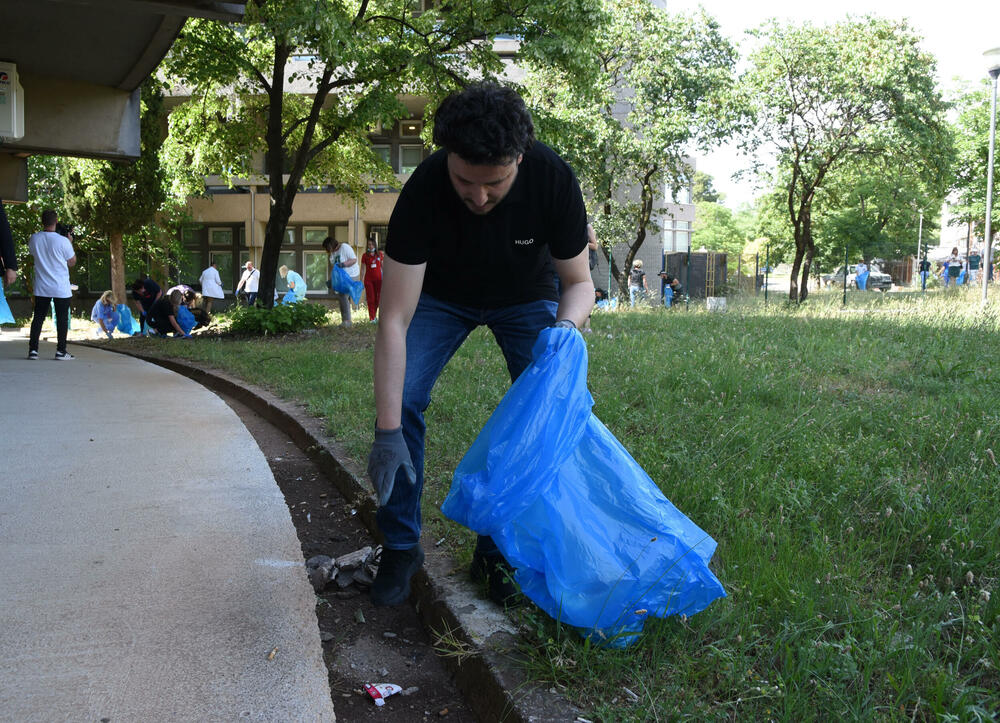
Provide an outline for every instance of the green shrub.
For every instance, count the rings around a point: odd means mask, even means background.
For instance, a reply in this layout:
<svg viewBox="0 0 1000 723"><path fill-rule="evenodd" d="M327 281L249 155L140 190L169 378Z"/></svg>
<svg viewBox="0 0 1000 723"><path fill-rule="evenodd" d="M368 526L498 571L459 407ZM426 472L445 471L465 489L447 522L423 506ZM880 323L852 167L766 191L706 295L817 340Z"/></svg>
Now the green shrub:
<svg viewBox="0 0 1000 723"><path fill-rule="evenodd" d="M306 302L276 306L270 309L258 307L237 307L230 312L230 331L243 334L263 335L281 333L297 332L307 328L313 328L323 325L326 321L327 308L319 304Z"/></svg>

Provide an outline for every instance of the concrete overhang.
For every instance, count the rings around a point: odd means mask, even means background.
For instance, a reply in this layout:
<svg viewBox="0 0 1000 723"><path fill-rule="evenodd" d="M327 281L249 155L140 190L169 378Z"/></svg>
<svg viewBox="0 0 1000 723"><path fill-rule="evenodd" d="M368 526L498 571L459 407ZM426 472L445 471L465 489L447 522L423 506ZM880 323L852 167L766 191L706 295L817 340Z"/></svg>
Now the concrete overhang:
<svg viewBox="0 0 1000 723"><path fill-rule="evenodd" d="M64 155L126 161L138 157L140 150L139 119L139 87L163 59L189 16L238 21L243 15L245 1L227 2L211 0L0 0L0 60L15 63L24 95L24 136L16 141L0 140L0 199L26 200L24 157L33 154Z"/></svg>

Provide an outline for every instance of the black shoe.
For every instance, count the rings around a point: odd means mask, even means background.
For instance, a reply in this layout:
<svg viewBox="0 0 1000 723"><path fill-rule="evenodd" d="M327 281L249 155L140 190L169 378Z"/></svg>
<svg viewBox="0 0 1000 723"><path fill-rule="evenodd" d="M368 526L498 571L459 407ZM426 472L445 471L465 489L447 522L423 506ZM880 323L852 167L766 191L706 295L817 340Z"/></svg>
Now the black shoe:
<svg viewBox="0 0 1000 723"><path fill-rule="evenodd" d="M491 600L499 605L509 608L519 606L525 602L524 596L513 579L514 569L498 550L484 554L477 548L474 552L470 573L473 580L480 583L486 582L488 596Z"/></svg>
<svg viewBox="0 0 1000 723"><path fill-rule="evenodd" d="M410 580L422 565L424 560L424 552L419 544L407 550L395 550L383 548L375 580L370 593L372 603L377 606L394 606L406 602L410 594Z"/></svg>

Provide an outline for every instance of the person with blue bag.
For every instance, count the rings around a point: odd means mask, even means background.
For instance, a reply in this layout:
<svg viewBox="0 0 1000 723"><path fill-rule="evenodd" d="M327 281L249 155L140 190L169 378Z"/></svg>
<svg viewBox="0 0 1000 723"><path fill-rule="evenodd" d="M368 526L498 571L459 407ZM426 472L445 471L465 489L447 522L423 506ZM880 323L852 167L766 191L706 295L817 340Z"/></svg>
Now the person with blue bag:
<svg viewBox="0 0 1000 723"><path fill-rule="evenodd" d="M360 270L356 253L349 245L329 236L323 241L323 246L327 250L332 269L330 283L330 290L337 295L343 326L348 328L352 326L352 303L357 304L364 286L360 279Z"/></svg>
<svg viewBox="0 0 1000 723"><path fill-rule="evenodd" d="M98 324L98 329L94 331L99 337L102 333L109 339L113 338L113 333L119 323L119 316L113 290L104 291L92 309L91 317L91 321Z"/></svg>
<svg viewBox="0 0 1000 723"><path fill-rule="evenodd" d="M307 288L305 280L296 272L288 268L286 264L279 267L279 274L286 282L288 289L282 300L282 304L286 304L295 303L306 299Z"/></svg>
<svg viewBox="0 0 1000 723"><path fill-rule="evenodd" d="M375 437L367 469L379 501L377 522L385 543L370 599L377 605L398 605L408 600L411 578L422 566L420 501L424 478L424 412L430 404L432 388L449 359L474 329L484 325L491 330L505 358L513 382L532 360L532 348L541 331L553 325L574 329L585 322L595 299L588 261L585 206L573 169L552 150L534 139L533 121L521 97L511 89L484 81L448 96L435 113L434 142L440 148L420 164L403 188L390 219L383 270L381 308L374 353ZM510 567L489 536L478 537L471 573L486 580L491 599L501 603L517 593L509 578ZM556 275L561 283L561 296L556 291Z"/></svg>
<svg viewBox="0 0 1000 723"><path fill-rule="evenodd" d="M855 276L855 284L858 290L865 291L869 275L869 270L863 259L856 265Z"/></svg>

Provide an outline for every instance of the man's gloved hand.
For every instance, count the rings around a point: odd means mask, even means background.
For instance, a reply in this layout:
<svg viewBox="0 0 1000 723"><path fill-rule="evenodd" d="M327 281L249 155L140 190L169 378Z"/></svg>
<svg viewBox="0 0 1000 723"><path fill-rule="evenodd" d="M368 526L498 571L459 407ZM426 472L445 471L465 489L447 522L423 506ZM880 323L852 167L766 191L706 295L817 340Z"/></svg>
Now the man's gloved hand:
<svg viewBox="0 0 1000 723"><path fill-rule="evenodd" d="M562 328L577 329L576 324L572 320L566 319L561 319L552 324L552 328Z"/></svg>
<svg viewBox="0 0 1000 723"><path fill-rule="evenodd" d="M384 506L388 501L392 492L397 471L402 466L411 485L416 485L416 473L400 427L393 430L383 430L376 428L375 438L369 458L367 470L377 496L379 507Z"/></svg>

